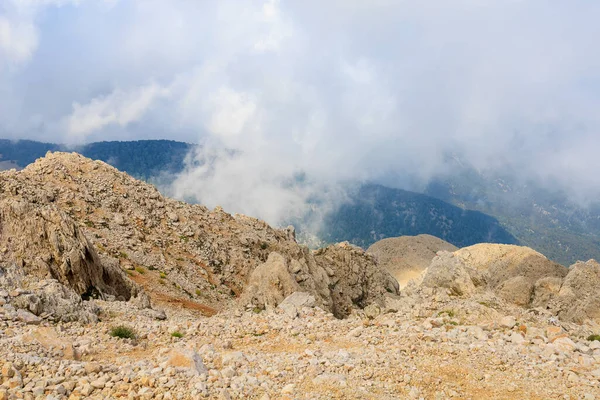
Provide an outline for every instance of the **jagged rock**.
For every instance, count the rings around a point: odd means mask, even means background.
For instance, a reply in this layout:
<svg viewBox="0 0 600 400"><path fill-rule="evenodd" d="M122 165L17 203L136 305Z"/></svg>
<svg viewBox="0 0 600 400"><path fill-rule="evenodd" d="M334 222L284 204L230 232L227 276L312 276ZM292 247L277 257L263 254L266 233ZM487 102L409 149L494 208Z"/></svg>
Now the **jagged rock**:
<svg viewBox="0 0 600 400"><path fill-rule="evenodd" d="M4 273L10 273L10 269L19 271L25 285L40 279L53 278L83 296L90 296L97 292L120 296L127 299L137 290L132 282L127 279L121 271L104 265L100 261L93 247L73 220L53 204L41 205L36 198L29 201L25 198L7 197L5 192L0 194L0 228L3 234L0 238L0 246L8 249L3 256L5 264Z"/></svg>
<svg viewBox="0 0 600 400"><path fill-rule="evenodd" d="M361 249L344 242L315 251L315 258L318 264L324 265L333 270L333 276L329 280L329 285L331 292L333 314L341 318L349 314L353 306L363 308L373 303L377 303L383 306L386 294L398 294L399 290L398 282L387 272L378 266L373 256L366 253Z"/></svg>
<svg viewBox="0 0 600 400"><path fill-rule="evenodd" d="M542 255L529 248L511 245L491 244L479 244L461 249L453 253L442 252L432 262L423 279L422 285L428 287L447 287L456 295L471 295L477 291L491 290L507 301L525 307L529 307L533 305L542 306L543 298L553 297L549 294L555 289L556 280L560 281L568 272L567 268L551 261Z"/></svg>
<svg viewBox="0 0 600 400"><path fill-rule="evenodd" d="M271 252L266 262L256 268L251 275L244 293L242 299L243 304L252 304L258 307L274 307L281 303L286 297L297 291L301 290L299 285L288 270L288 264L285 258L280 254L276 252Z"/></svg>
<svg viewBox="0 0 600 400"><path fill-rule="evenodd" d="M524 307L530 305L535 285L530 280L523 276L515 276L499 284L496 290L499 296L510 302Z"/></svg>
<svg viewBox="0 0 600 400"><path fill-rule="evenodd" d="M405 236L383 239L373 244L367 249L367 253L373 254L381 267L392 275L398 281L401 288L405 287L409 280L416 278L428 267L433 259L439 251L457 251L457 247L441 239L430 235L423 234L415 236Z"/></svg>

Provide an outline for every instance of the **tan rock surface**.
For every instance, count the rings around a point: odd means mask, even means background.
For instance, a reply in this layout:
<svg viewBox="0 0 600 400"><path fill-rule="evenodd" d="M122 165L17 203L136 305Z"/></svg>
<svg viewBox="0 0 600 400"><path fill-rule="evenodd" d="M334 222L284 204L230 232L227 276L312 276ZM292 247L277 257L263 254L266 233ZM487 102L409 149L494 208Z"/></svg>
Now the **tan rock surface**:
<svg viewBox="0 0 600 400"><path fill-rule="evenodd" d="M426 269L436 255L438 251L448 251L452 252L458 250L457 247L437 237L425 234L414 236L403 236L383 239L373 244L367 249L367 253L374 255L381 267L388 271L391 275L395 277L401 288L407 284L409 280L413 279L420 275L424 269Z"/></svg>

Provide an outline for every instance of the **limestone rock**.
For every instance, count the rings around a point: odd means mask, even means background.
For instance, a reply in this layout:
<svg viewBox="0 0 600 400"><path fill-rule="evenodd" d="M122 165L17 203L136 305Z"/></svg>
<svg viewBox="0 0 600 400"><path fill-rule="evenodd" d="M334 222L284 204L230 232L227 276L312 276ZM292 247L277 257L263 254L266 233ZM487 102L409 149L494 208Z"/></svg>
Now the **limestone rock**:
<svg viewBox="0 0 600 400"><path fill-rule="evenodd" d="M600 264L593 259L585 263L581 262L577 263L570 267L568 275L565 278L555 301L551 303L551 307L557 310L561 319L581 323L588 319L600 322Z"/></svg>
<svg viewBox="0 0 600 400"><path fill-rule="evenodd" d="M467 268L458 257L454 257L454 253L442 252L434 258L431 264L427 269L423 278L422 285L426 287L443 287L449 289L453 295L462 296L471 294L477 289Z"/></svg>
<svg viewBox="0 0 600 400"><path fill-rule="evenodd" d="M367 253L374 255L380 266L391 274L398 281L401 288L407 285L409 280L413 279L420 275L430 264L439 251L448 251L452 252L458 250L457 247L441 239L430 235L423 234L415 236L405 236L383 239L373 244L367 249Z"/></svg>

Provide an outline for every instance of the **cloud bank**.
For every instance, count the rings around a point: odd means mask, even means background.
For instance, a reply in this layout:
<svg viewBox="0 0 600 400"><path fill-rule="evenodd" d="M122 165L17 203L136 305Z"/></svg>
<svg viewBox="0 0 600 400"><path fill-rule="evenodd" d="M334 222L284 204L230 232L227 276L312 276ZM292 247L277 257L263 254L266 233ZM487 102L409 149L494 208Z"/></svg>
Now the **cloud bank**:
<svg viewBox="0 0 600 400"><path fill-rule="evenodd" d="M190 156L189 169L172 184L175 195L278 222L295 210L305 210L308 198L335 196L339 182L373 180L404 188L444 171L446 154L454 152L480 169L510 169L522 176L567 189L577 198L591 198L600 194L600 157L596 156L600 146L600 50L596 43L599 32L600 3L579 0L566 3L537 0L373 1L233 1L209 2L134 0L26 0L10 0L0 8L0 133L5 136L79 143L96 140L169 138L201 143L205 147Z"/></svg>

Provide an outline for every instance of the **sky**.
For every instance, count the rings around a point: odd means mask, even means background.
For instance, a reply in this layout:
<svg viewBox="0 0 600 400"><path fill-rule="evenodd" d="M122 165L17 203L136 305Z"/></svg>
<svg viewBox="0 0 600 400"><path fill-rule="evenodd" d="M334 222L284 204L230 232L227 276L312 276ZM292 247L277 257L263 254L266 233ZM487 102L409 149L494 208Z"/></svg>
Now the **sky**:
<svg viewBox="0 0 600 400"><path fill-rule="evenodd" d="M444 171L448 154L455 154L480 169L519 171L519 176L566 189L577 199L591 199L600 194L600 51L600 2L581 0L405 0L246 1L144 0L1 0L0 5L0 137L58 142L74 145L95 141L165 138L203 144L202 148L189 156L190 168L173 182L174 194L275 221L315 196L336 196L336 184L353 180L373 180L404 188L409 180L424 181ZM208 166L194 162L208 157L215 161Z"/></svg>

